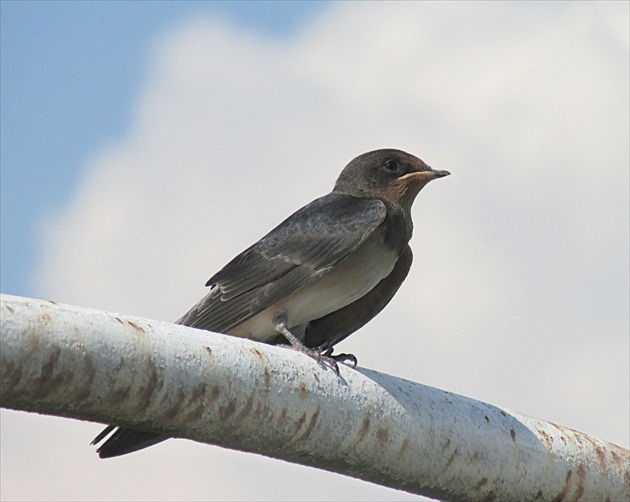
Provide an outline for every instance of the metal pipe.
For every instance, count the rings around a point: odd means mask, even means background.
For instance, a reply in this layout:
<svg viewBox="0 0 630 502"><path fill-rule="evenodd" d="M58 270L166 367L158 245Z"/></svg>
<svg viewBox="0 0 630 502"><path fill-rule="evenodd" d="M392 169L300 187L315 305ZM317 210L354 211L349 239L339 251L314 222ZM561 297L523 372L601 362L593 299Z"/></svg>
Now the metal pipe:
<svg viewBox="0 0 630 502"><path fill-rule="evenodd" d="M290 350L172 324L32 299L1 295L0 404L4 407L132 427L261 454L343 474L406 491L447 500L607 500L614 501L630 499L630 466L628 450L558 425L508 411L479 401L362 368L352 369L342 365L340 375L310 358Z"/></svg>

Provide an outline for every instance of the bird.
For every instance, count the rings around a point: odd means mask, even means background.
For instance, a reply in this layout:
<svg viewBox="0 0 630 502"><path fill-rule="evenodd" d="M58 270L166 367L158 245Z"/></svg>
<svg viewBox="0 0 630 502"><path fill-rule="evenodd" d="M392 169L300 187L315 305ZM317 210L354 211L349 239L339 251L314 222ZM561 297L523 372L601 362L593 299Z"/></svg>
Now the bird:
<svg viewBox="0 0 630 502"><path fill-rule="evenodd" d="M397 149L379 149L359 155L345 166L330 193L314 200L291 215L254 244L239 254L207 281L208 293L175 323L275 345L284 345L307 355L339 373L338 362L351 362L356 368L357 360L353 354L333 354L333 347L372 319L388 304L405 279L411 267L413 256L409 243L413 230L411 207L420 190L432 180L450 175L448 171L433 169L418 157ZM95 446L109 436L96 452L102 459L133 452L164 441L169 436L109 425L91 442Z"/></svg>

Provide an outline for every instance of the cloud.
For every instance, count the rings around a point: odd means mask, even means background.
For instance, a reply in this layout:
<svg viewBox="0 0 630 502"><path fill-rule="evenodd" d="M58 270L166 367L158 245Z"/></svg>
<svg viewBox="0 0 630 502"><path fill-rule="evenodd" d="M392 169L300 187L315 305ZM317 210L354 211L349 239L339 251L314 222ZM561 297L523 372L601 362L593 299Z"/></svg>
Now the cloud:
<svg viewBox="0 0 630 502"><path fill-rule="evenodd" d="M60 301L166 320L176 319L203 294L203 282L221 266L301 205L329 190L344 164L359 153L379 147L399 147L454 175L427 186L414 205L414 267L394 302L373 322L343 343L342 350L356 353L362 365L547 419L628 446L628 378L628 4L619 3L424 3L338 3L292 41L259 38L211 19L190 20L169 32L154 48L152 72L134 110L134 120L124 140L97 153L86 168L84 181L63 212L45 222L44 256L35 277L42 296ZM44 495L15 480L7 498L65 498L58 486L76 483L71 494L85 498L291 499L402 499L404 494L322 472L216 448L173 441L119 461L99 462L85 444L99 428L63 421L64 432L47 441L46 419L31 427L24 418L16 419L2 439L32 434L23 448L49 463L62 452L73 460L59 463ZM87 466L86 486L76 480L73 461ZM3 458L19 449L11 443L3 448ZM151 472L174 481L162 486Z"/></svg>

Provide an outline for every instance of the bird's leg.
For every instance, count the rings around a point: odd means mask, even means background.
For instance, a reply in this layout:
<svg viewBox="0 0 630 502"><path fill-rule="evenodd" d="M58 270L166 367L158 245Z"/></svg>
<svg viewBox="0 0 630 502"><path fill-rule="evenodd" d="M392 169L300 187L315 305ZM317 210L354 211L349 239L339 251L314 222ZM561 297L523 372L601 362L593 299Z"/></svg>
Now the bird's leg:
<svg viewBox="0 0 630 502"><path fill-rule="evenodd" d="M305 346L301 340L292 333L287 327L285 322L281 321L276 326L276 330L282 334L288 340L291 345L291 348L305 354L314 359L318 362L322 362L329 365L339 375L339 368L335 359L326 354L322 354L321 350L317 348L313 349Z"/></svg>

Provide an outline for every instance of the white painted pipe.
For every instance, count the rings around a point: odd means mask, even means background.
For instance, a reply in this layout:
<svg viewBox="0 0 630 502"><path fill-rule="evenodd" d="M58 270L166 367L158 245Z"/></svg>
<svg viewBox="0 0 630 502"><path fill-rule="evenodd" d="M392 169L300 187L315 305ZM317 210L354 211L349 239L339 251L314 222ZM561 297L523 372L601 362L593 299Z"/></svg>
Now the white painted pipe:
<svg viewBox="0 0 630 502"><path fill-rule="evenodd" d="M448 500L576 500L621 501L630 499L629 450L557 425L504 410L479 401L362 368L353 369L340 364L340 375L310 358L290 350L172 324L26 298L1 295L0 404L4 407L132 427L261 454L344 474L410 492Z"/></svg>

